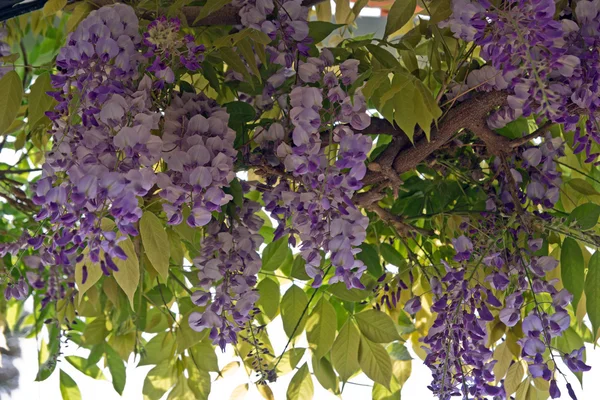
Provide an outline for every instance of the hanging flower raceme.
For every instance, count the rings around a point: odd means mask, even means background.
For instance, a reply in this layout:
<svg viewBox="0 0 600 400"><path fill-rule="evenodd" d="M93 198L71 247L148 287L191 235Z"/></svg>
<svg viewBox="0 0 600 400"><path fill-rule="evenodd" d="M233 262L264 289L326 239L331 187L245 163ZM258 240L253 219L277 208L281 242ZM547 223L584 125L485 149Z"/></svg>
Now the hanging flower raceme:
<svg viewBox="0 0 600 400"><path fill-rule="evenodd" d="M202 248L201 255L194 260L194 264L198 269L199 289L192 296L192 300L197 306L205 307L204 311L190 313L189 322L191 328L197 331L210 330L210 339L224 351L226 344L238 342L237 333L243 329L257 311L253 306L260 296L254 288L257 281L257 276L262 264L258 250L264 239L258 232L264 222L256 213L261 209L258 203L244 199L243 206L236 209L236 214L239 219L231 217L224 222L213 221L206 226L206 235L201 242Z"/></svg>
<svg viewBox="0 0 600 400"><path fill-rule="evenodd" d="M326 262L330 263L336 273L328 283L342 281L349 287L364 288L359 279L367 267L354 256L359 251L358 247L365 239L368 220L355 206L351 199L354 193L362 187L361 181L366 172L365 161L372 144L370 138L354 133L353 129L362 130L370 124L364 98L358 90L353 96L347 91L358 77L358 60L348 60L334 69L334 56L325 48L319 57L307 57L308 43L307 8L302 6L300 0L290 0L274 6L270 1L246 1L241 4L240 16L244 26L261 30L278 44L266 47L272 63L282 67L269 79L262 96L263 103L268 97L277 100L290 118L257 129L254 134L255 142L262 148L264 156L272 166L282 166L293 178L293 185L283 179L271 192L263 194L266 210L280 223L275 232L275 240L289 234L289 243L295 247L298 236L300 253L305 261L307 274L314 279L313 286L319 287L323 280ZM297 83L288 98L281 89L285 81L296 74ZM322 141L321 135L325 130L329 131L326 143Z"/></svg>

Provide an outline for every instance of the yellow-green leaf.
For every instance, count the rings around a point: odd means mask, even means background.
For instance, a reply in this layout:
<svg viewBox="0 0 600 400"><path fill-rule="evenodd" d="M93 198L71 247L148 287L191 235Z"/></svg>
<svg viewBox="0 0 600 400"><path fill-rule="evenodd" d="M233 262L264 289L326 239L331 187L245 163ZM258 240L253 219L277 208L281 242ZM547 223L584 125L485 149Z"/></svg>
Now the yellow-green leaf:
<svg viewBox="0 0 600 400"><path fill-rule="evenodd" d="M305 348L294 348L289 350L282 355L276 370L278 376L282 376L290 372L295 369L297 365L301 360L306 350Z"/></svg>
<svg viewBox="0 0 600 400"><path fill-rule="evenodd" d="M392 374L392 366L390 357L387 351L381 345L368 340L365 336L360 336L359 360L359 364L364 373L371 379L389 389L390 389L390 382Z"/></svg>
<svg viewBox="0 0 600 400"><path fill-rule="evenodd" d="M197 400L208 400L211 388L211 378L208 372L200 370L192 365L191 367L188 367L188 372L189 376L188 381L188 386L195 396L194 399Z"/></svg>
<svg viewBox="0 0 600 400"><path fill-rule="evenodd" d="M391 379L391 383L389 389L378 383L374 383L372 391L372 400L399 400L401 395L401 387L395 379Z"/></svg>
<svg viewBox="0 0 600 400"><path fill-rule="evenodd" d="M308 303L308 298L302 289L295 285L292 285L286 292L283 297L281 303L281 315L285 332L288 337L294 337L299 335L304 329L306 322L306 314L305 310Z"/></svg>
<svg viewBox="0 0 600 400"><path fill-rule="evenodd" d="M50 0L48 1L47 1L42 10L43 16L46 17L51 16L62 10L67 4L67 0Z"/></svg>
<svg viewBox="0 0 600 400"><path fill-rule="evenodd" d="M46 92L53 90L49 73L45 72L37 77L34 84L31 87L31 92L29 97L28 114L28 123L31 128L35 127L39 123L41 119L45 117L45 112L51 109L56 102L53 98L46 94Z"/></svg>
<svg viewBox="0 0 600 400"><path fill-rule="evenodd" d="M75 381L66 373L62 370L60 370L60 379L59 377L60 385L60 390L63 400L81 400L81 394L79 389Z"/></svg>
<svg viewBox="0 0 600 400"><path fill-rule="evenodd" d="M493 354L493 359L498 361L494 366L493 371L497 382L499 382L505 375L513 359L512 354L505 341L497 346Z"/></svg>
<svg viewBox="0 0 600 400"><path fill-rule="evenodd" d="M349 319L340 330L340 331L333 345L331 357L332 363L336 371L338 372L340 380L347 381L355 372L359 370L358 353L359 353L360 335L358 329L355 327L353 321Z"/></svg>
<svg viewBox="0 0 600 400"><path fill-rule="evenodd" d="M79 303L80 305L84 295L91 287L95 285L102 276L102 272L100 266L97 264L93 264L88 255L89 249L86 248L83 253L84 255L83 260L76 264L75 271L75 281L77 285L79 292ZM87 276L85 282L83 282L84 268L87 272Z"/></svg>
<svg viewBox="0 0 600 400"><path fill-rule="evenodd" d="M274 394L270 388L267 384L257 384L257 389L258 391L265 400L275 400Z"/></svg>
<svg viewBox="0 0 600 400"><path fill-rule="evenodd" d="M81 2L76 5L72 12L67 21L67 32L73 32L80 22L89 14L92 9L92 5L86 2Z"/></svg>
<svg viewBox="0 0 600 400"><path fill-rule="evenodd" d="M333 369L333 368L329 360L325 357L318 359L313 356L312 361L312 366L314 375L317 379L320 384L326 389L331 391L336 394L339 392L339 380Z"/></svg>
<svg viewBox="0 0 600 400"><path fill-rule="evenodd" d="M143 350L141 354L141 359L138 366L158 364L164 360L172 358L174 354L176 346L175 338L172 332L168 331L166 332L162 332L155 336L143 346Z"/></svg>
<svg viewBox="0 0 600 400"><path fill-rule="evenodd" d="M530 378L527 378L526 380L520 383L517 389L515 397L515 400L527 400L528 398L528 394L530 387Z"/></svg>
<svg viewBox="0 0 600 400"><path fill-rule="evenodd" d="M504 388L507 396L509 396L517 391L518 387L523 379L525 371L522 360L512 364L509 368L504 381Z"/></svg>
<svg viewBox="0 0 600 400"><path fill-rule="evenodd" d="M394 2L389 12L385 29L385 36L388 36L392 33L403 27L411 18L414 14L416 9L416 0L400 0Z"/></svg>
<svg viewBox="0 0 600 400"><path fill-rule="evenodd" d="M355 315L356 320L361 333L371 341L377 343L388 343L399 339L400 338L392 320L388 315L380 311L371 309Z"/></svg>
<svg viewBox="0 0 600 400"><path fill-rule="evenodd" d="M305 362L296 373L290 382L286 395L287 400L312 400L314 392L314 388L311 375Z"/></svg>
<svg viewBox="0 0 600 400"><path fill-rule="evenodd" d="M168 276L170 253L170 245L169 238L161 221L156 215L151 212L144 212L140 221L140 233L144 251L154 268L166 282Z"/></svg>
<svg viewBox="0 0 600 400"><path fill-rule="evenodd" d="M324 356L331 348L335 339L336 328L337 326L336 313L334 308L328 300L323 296L312 311L307 322L307 339L315 357L320 358Z"/></svg>
<svg viewBox="0 0 600 400"><path fill-rule="evenodd" d="M177 379L175 374L175 370L171 365L171 360L165 360L149 371L144 381L142 393L144 400L158 400L176 383Z"/></svg>
<svg viewBox="0 0 600 400"><path fill-rule="evenodd" d="M194 357L195 362L194 365L206 372L212 371L216 372L219 371L217 355L216 355L214 346L208 341L202 341L189 349L190 352Z"/></svg>
<svg viewBox="0 0 600 400"><path fill-rule="evenodd" d="M335 17L336 23L341 24L346 24L350 16L351 12L350 6L349 4L349 0L335 0L336 8L335 13Z"/></svg>
<svg viewBox="0 0 600 400"><path fill-rule="evenodd" d="M20 109L23 92L22 82L18 74L14 71L10 71L0 79L0 134L5 133L16 117Z"/></svg>
<svg viewBox="0 0 600 400"><path fill-rule="evenodd" d="M116 257L114 260L119 270L113 273L114 277L118 284L123 290L127 296L131 305L132 309L134 309L134 295L138 287L140 274L139 267L139 261L132 242L128 237L126 240L119 242L119 245L127 255L127 260L122 260Z"/></svg>

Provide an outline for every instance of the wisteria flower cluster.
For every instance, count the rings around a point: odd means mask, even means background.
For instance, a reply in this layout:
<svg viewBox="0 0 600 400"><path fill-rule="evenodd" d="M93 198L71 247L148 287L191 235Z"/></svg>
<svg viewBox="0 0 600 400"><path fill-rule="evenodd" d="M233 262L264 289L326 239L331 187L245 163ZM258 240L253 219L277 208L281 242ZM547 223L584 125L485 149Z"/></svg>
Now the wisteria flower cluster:
<svg viewBox="0 0 600 400"><path fill-rule="evenodd" d="M282 2L275 14L272 2L245 2L239 13L245 26L260 29L279 45L267 48L272 63L282 66L268 81L261 97L272 97L289 116L287 120L256 129L254 138L272 165L281 165L293 178L292 183L282 180L273 191L264 194L266 209L280 223L275 233L276 240L288 234L290 244L296 245L296 234L300 240L300 252L306 263L306 272L313 280L313 286L318 287L323 282L325 255L335 269L335 274L328 283L343 282L349 287L364 288L359 278L366 269L365 265L354 257L365 238L368 219L355 206L351 199L354 193L362 187L361 181L366 172L365 160L372 146L371 139L353 131L365 129L371 123L366 111L366 102L359 90L351 96L347 90L357 80L359 61L349 59L334 68L334 56L325 48L318 57L307 57L308 31L306 20L307 8L298 0ZM294 75L297 82L288 97L279 90L284 82ZM334 143L340 148L334 150ZM273 150L277 158L271 156Z"/></svg>
<svg viewBox="0 0 600 400"><path fill-rule="evenodd" d="M560 172L557 168L556 158L564 155L564 144L561 138L553 138L548 134L540 146L525 146L520 148L515 156L507 161L511 177L507 175L501 159L496 158L491 165L492 169L502 184L499 188L499 195L490 197L487 201L486 206L487 211L495 212L499 207L507 211L514 211L516 207L520 207L529 200L535 206L540 205L547 209L551 209L558 201L560 194L559 189L562 182ZM513 187L520 203L516 204L511 192L511 186ZM526 186L522 188L523 182L527 182Z"/></svg>
<svg viewBox="0 0 600 400"><path fill-rule="evenodd" d="M599 37L600 15L600 4L596 1L579 1L573 13L564 12L558 21L554 20L556 6L553 0L534 1L522 0L503 1L500 7L493 7L488 0L454 0L452 17L440 25L450 28L457 38L475 43L482 48L481 57L490 64L471 74L466 83L455 87L456 95L466 88L477 88L481 90L509 90L508 105L491 115L488 124L493 128L499 128L521 116L536 114L547 118L552 122L564 124L566 130L575 130L575 153L586 151L586 162L596 162L599 154L592 151L592 143L600 143L596 112L598 105L594 99L598 97L597 89L598 63L597 41Z"/></svg>
<svg viewBox="0 0 600 400"><path fill-rule="evenodd" d="M206 226L206 236L202 241L202 254L194 260L194 265L198 267L199 289L192 296L192 301L199 306L207 306L203 312L193 312L189 318L189 325L196 331L210 330L210 338L225 351L226 344L231 343L235 344L238 340L238 332L244 329L247 322L253 317L255 310L254 305L259 296L257 291L253 289L257 281L256 276L262 265L258 249L264 240L258 232L264 221L255 213L261 208L258 203L245 199L237 214L239 220L230 217L226 223L213 221Z"/></svg>
<svg viewBox="0 0 600 400"><path fill-rule="evenodd" d="M138 236L137 223L143 213L139 202L158 185L166 201L164 205L170 223L181 223L181 208L185 203L193 211L187 223L193 226L207 225L211 218L211 213L230 200L221 189L233 179L233 159L236 153L232 146L235 135L227 126L228 114L203 96L171 95L160 90L173 81L172 70L160 63L164 60L176 55L176 62L200 64L204 47L194 45L192 36L181 37L178 21L160 19L149 26L143 37L139 33L138 19L131 7L118 4L91 12L69 36L56 61L59 72L51 78L57 91L51 93L59 103L49 116L53 122L52 133L54 145L46 157L41 178L36 182L33 202L42 208L35 218L42 224L32 238L26 233L17 246L4 246L3 253L30 247L39 253L38 261L31 265L30 284L38 284L38 263L47 267L51 275L47 282L48 292L43 303L64 296L66 287L74 287L73 275L76 262L83 262L83 281L87 278L89 268L99 268L107 275L119 269L114 260L128 258L118 243L129 235ZM107 214L113 217L122 236L113 231L103 229L100 222ZM158 136L161 109L166 103L171 105L166 111L163 136ZM165 163L169 173L157 173L156 166ZM52 227L45 231L42 225L47 220Z"/></svg>

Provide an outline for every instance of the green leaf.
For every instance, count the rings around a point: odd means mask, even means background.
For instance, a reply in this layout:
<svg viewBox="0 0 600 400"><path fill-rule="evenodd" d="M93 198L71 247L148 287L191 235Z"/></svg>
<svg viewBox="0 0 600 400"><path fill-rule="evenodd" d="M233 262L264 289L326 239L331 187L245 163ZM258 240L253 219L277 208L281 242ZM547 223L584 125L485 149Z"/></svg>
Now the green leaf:
<svg viewBox="0 0 600 400"><path fill-rule="evenodd" d="M312 361L313 372L318 381L324 389L330 390L334 393L337 394L339 390L339 380L329 360L325 357L318 359L313 356Z"/></svg>
<svg viewBox="0 0 600 400"><path fill-rule="evenodd" d="M326 298L322 296L310 315L307 322L307 340L316 358L320 358L327 354L334 343L337 325L336 320L336 313L334 308Z"/></svg>
<svg viewBox="0 0 600 400"><path fill-rule="evenodd" d="M77 356L68 356L64 358L71 364L71 365L84 374L94 379L101 380L105 379L104 375L98 366L94 364L90 365L86 362L89 361L85 358Z"/></svg>
<svg viewBox="0 0 600 400"><path fill-rule="evenodd" d="M436 24L450 17L452 13L452 0L437 0L430 3L430 7L431 17L430 21L432 24Z"/></svg>
<svg viewBox="0 0 600 400"><path fill-rule="evenodd" d="M584 195L599 195L600 193L588 182L584 180L579 178L575 178L568 181L567 184L572 187L578 192Z"/></svg>
<svg viewBox="0 0 600 400"><path fill-rule="evenodd" d="M253 107L249 104L245 102L240 101L236 101L225 104L226 109L230 116L230 122L241 123L245 123L254 120L256 117L256 112Z"/></svg>
<svg viewBox="0 0 600 400"><path fill-rule="evenodd" d="M370 91L376 90L377 94L381 93L380 96L373 97L373 101L380 112L389 122L396 123L409 138L412 142L416 124L425 132L427 138L429 138L432 123L440 117L442 113L430 90L424 84L424 83L411 74L401 70L397 70L394 75L391 86L384 80L380 80L383 85L381 89L367 85Z"/></svg>
<svg viewBox="0 0 600 400"><path fill-rule="evenodd" d="M376 45L369 44L365 46L373 56L383 67L388 69L392 69L400 67L400 64L395 56L385 49L381 47Z"/></svg>
<svg viewBox="0 0 600 400"><path fill-rule="evenodd" d="M561 250L561 278L564 286L573 296L573 306L576 310L584 288L584 260L582 251L578 244L574 239L567 237L563 242Z"/></svg>
<svg viewBox="0 0 600 400"><path fill-rule="evenodd" d="M416 10L416 0L403 0L401 1L395 1L391 8L390 8L385 29L385 33L384 37L386 37L403 27L411 18L414 14Z"/></svg>
<svg viewBox="0 0 600 400"><path fill-rule="evenodd" d="M587 313L592 325L594 339L597 338L598 331L600 328L600 252L596 251L589 260L587 273L585 283L586 305Z"/></svg>
<svg viewBox="0 0 600 400"><path fill-rule="evenodd" d="M42 363L39 368L35 381L43 381L50 377L54 371L57 363L57 359L59 355L59 344L57 336L52 336L53 333L59 333L57 332L52 332L57 330L54 328L50 335L50 343L47 345L43 339L42 341L41 348L39 354L39 359Z"/></svg>
<svg viewBox="0 0 600 400"><path fill-rule="evenodd" d="M289 252L291 251L288 246L288 239L286 235L276 241L268 244L263 251L262 256L262 270L267 271L274 271L282 266Z"/></svg>
<svg viewBox="0 0 600 400"><path fill-rule="evenodd" d="M123 361L117 352L107 345L106 348L107 363L109 371L111 375L113 387L118 394L122 395L125 386L126 380L126 370L125 365Z"/></svg>
<svg viewBox="0 0 600 400"><path fill-rule="evenodd" d="M194 365L203 370L204 371L211 372L211 371L215 372L219 371L217 355L216 355L214 346L208 341L202 341L189 349L195 360Z"/></svg>
<svg viewBox="0 0 600 400"><path fill-rule="evenodd" d="M312 400L314 392L314 388L311 375L310 374L307 363L304 363L296 373L290 382L286 395L287 400Z"/></svg>
<svg viewBox="0 0 600 400"><path fill-rule="evenodd" d="M62 10L67 4L67 0L48 0L42 9L42 13L44 17L46 17L51 16Z"/></svg>
<svg viewBox="0 0 600 400"><path fill-rule="evenodd" d="M592 203L587 203L579 206L574 209L571 213L567 222L576 221L580 229L587 230L593 228L597 223L600 216L600 206Z"/></svg>
<svg viewBox="0 0 600 400"><path fill-rule="evenodd" d="M367 271L374 277L379 278L383 273L383 269L380 262L380 258L378 253L375 247L366 243L364 243L359 246L361 250L361 252L357 254L357 258L362 261L367 267Z"/></svg>
<svg viewBox="0 0 600 400"><path fill-rule="evenodd" d="M297 255L294 259L293 264L292 262L291 276L296 279L306 281L311 279L309 275L306 272L306 264L304 260L301 255Z"/></svg>
<svg viewBox="0 0 600 400"><path fill-rule="evenodd" d="M295 285L292 285L286 292L283 297L281 303L281 315L285 333L289 338L297 336L303 331L306 323L306 314L305 310L308 305L308 298L302 289Z"/></svg>
<svg viewBox="0 0 600 400"><path fill-rule="evenodd" d="M161 221L156 215L149 211L145 211L140 221L140 233L144 251L151 263L153 267L159 274L165 282L168 276L170 253L170 245L169 238Z"/></svg>
<svg viewBox="0 0 600 400"><path fill-rule="evenodd" d="M53 98L45 93L54 89L51 84L50 74L46 72L38 76L32 86L28 101L28 123L31 128L35 127L41 119L45 117L45 112L53 108L53 107L56 102Z"/></svg>
<svg viewBox="0 0 600 400"><path fill-rule="evenodd" d="M264 312L270 320L274 319L277 315L279 307L280 297L280 285L276 282L269 278L265 278L258 284L257 289L260 296L257 302L257 306L262 308L263 312Z"/></svg>
<svg viewBox="0 0 600 400"><path fill-rule="evenodd" d="M227 64L228 68L230 68L235 71L243 75L245 82L252 83L252 78L246 66L239 55L231 48L227 47L223 47L218 50L218 53L223 61ZM241 103L247 105L246 110L252 109L253 119L255 112L254 108L247 103L243 102L234 102L237 103ZM230 114L230 122L238 122L238 120L232 116L226 104L227 110Z"/></svg>
<svg viewBox="0 0 600 400"><path fill-rule="evenodd" d="M171 360L165 360L149 371L144 381L143 389L142 393L143 393L144 400L159 400L176 382L176 377L174 369L171 365Z"/></svg>
<svg viewBox="0 0 600 400"><path fill-rule="evenodd" d="M380 345L369 340L361 335L360 339L359 358L359 363L361 368L366 375L375 382L379 383L389 389L392 372L392 366L390 357L386 350Z"/></svg>
<svg viewBox="0 0 600 400"><path fill-rule="evenodd" d="M405 266L406 262L400 254L394 247L387 243L381 243L380 248L381 254L386 262L395 266L400 267Z"/></svg>
<svg viewBox="0 0 600 400"><path fill-rule="evenodd" d="M326 289L335 296L345 301L352 302L356 302L364 300L372 294L371 290L374 288L376 282L370 275L364 274L360 280L367 289L347 289L345 282L338 282L331 285Z"/></svg>
<svg viewBox="0 0 600 400"><path fill-rule="evenodd" d="M131 239L127 238L126 240L119 242L119 245L127 255L127 260L122 260L118 258L114 260L119 270L113 273L115 279L118 285L123 289L129 300L132 309L135 309L134 302L134 295L138 287L140 274L139 267L139 261Z"/></svg>
<svg viewBox="0 0 600 400"><path fill-rule="evenodd" d="M313 39L313 43L317 44L321 42L326 38L336 29L345 25L343 24L334 24L329 22L319 21L308 21L309 31L309 36Z"/></svg>
<svg viewBox="0 0 600 400"><path fill-rule="evenodd" d="M176 345L175 338L172 332L168 331L166 332L162 332L153 337L149 342L144 345L140 361L138 366L158 364L164 360L171 359L175 353Z"/></svg>
<svg viewBox="0 0 600 400"><path fill-rule="evenodd" d="M412 358L407 348L404 344L400 343L392 343L388 349L390 355L393 359L401 361L405 361L412 360Z"/></svg>
<svg viewBox="0 0 600 400"><path fill-rule="evenodd" d="M361 333L371 341L378 343L387 343L400 339L392 320L388 315L380 311L371 309L355 315L356 320Z"/></svg>
<svg viewBox="0 0 600 400"><path fill-rule="evenodd" d="M4 134L14 121L20 109L23 92L23 88L21 79L15 71L10 71L0 79L0 93L2 94L0 97L0 134Z"/></svg>
<svg viewBox="0 0 600 400"><path fill-rule="evenodd" d="M62 370L60 370L60 379L59 377L60 390L63 400L82 400L81 394L76 382L66 373Z"/></svg>
<svg viewBox="0 0 600 400"><path fill-rule="evenodd" d="M354 325L351 319L348 319L340 331L333 345L331 356L332 363L335 369L338 373L341 381L346 382L353 374L359 370L359 364L358 357L360 341L360 335L358 330Z"/></svg>
<svg viewBox="0 0 600 400"><path fill-rule="evenodd" d="M261 76L256 62L255 53L253 46L260 46L260 43L255 43L247 37L237 42L237 51L239 51L244 58L252 73L254 75L258 78L260 82Z"/></svg>

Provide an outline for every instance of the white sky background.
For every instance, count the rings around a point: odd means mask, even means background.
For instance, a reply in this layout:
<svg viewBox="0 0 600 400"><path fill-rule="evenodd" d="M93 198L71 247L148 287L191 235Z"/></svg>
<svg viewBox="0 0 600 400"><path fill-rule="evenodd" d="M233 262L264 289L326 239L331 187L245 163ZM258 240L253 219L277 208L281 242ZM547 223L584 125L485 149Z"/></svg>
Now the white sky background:
<svg viewBox="0 0 600 400"><path fill-rule="evenodd" d="M109 380L99 381L86 376L64 360L56 367L64 369L78 384L83 400L143 400L142 391L144 378L152 366L134 367L139 360L132 356L127 365L127 383L122 397L115 392ZM62 400L59 388L58 370L45 382L34 382L38 367L37 354L38 344L35 339L23 339L21 343L22 355L13 364L20 370L19 388L11 394L13 400ZM584 389L582 390L574 376L567 373L580 400L599 399L600 386L600 349L594 350L591 345L587 345L587 363L592 366L592 370L584 375ZM413 353L412 373L402 390L403 399L435 400L427 386L431 380L429 369ZM238 385L249 383L249 392L244 399L255 400L263 399L255 387L249 380L242 366L235 373L224 379L213 381L210 399L227 400ZM371 386L371 381L362 374L351 379L354 384L347 384L341 398L350 400L371 398ZM287 340L280 317L278 317L268 326L269 336L276 354L281 354ZM269 385L276 399L285 399L288 385L295 371L292 371ZM315 399L324 400L338 398L322 388L314 377ZM87 358L88 350L78 349L76 344L72 343L67 347L62 349L64 355L76 355ZM231 361L236 360L230 347L225 354L219 354L219 367L221 368ZM13 162L19 157L10 150L3 150L0 159L4 164ZM380 10L375 8L364 8L360 15L367 17L380 17ZM297 342L296 347L308 347L304 332ZM563 394L563 399L567 397L564 381L559 380L559 385ZM298 368L311 357L308 349ZM110 379L110 373L106 369L102 372ZM332 8L335 13L335 5L332 0ZM217 374L211 373L211 377L215 379ZM566 371L566 367L562 366L561 370ZM281 287L286 290L289 285Z"/></svg>

